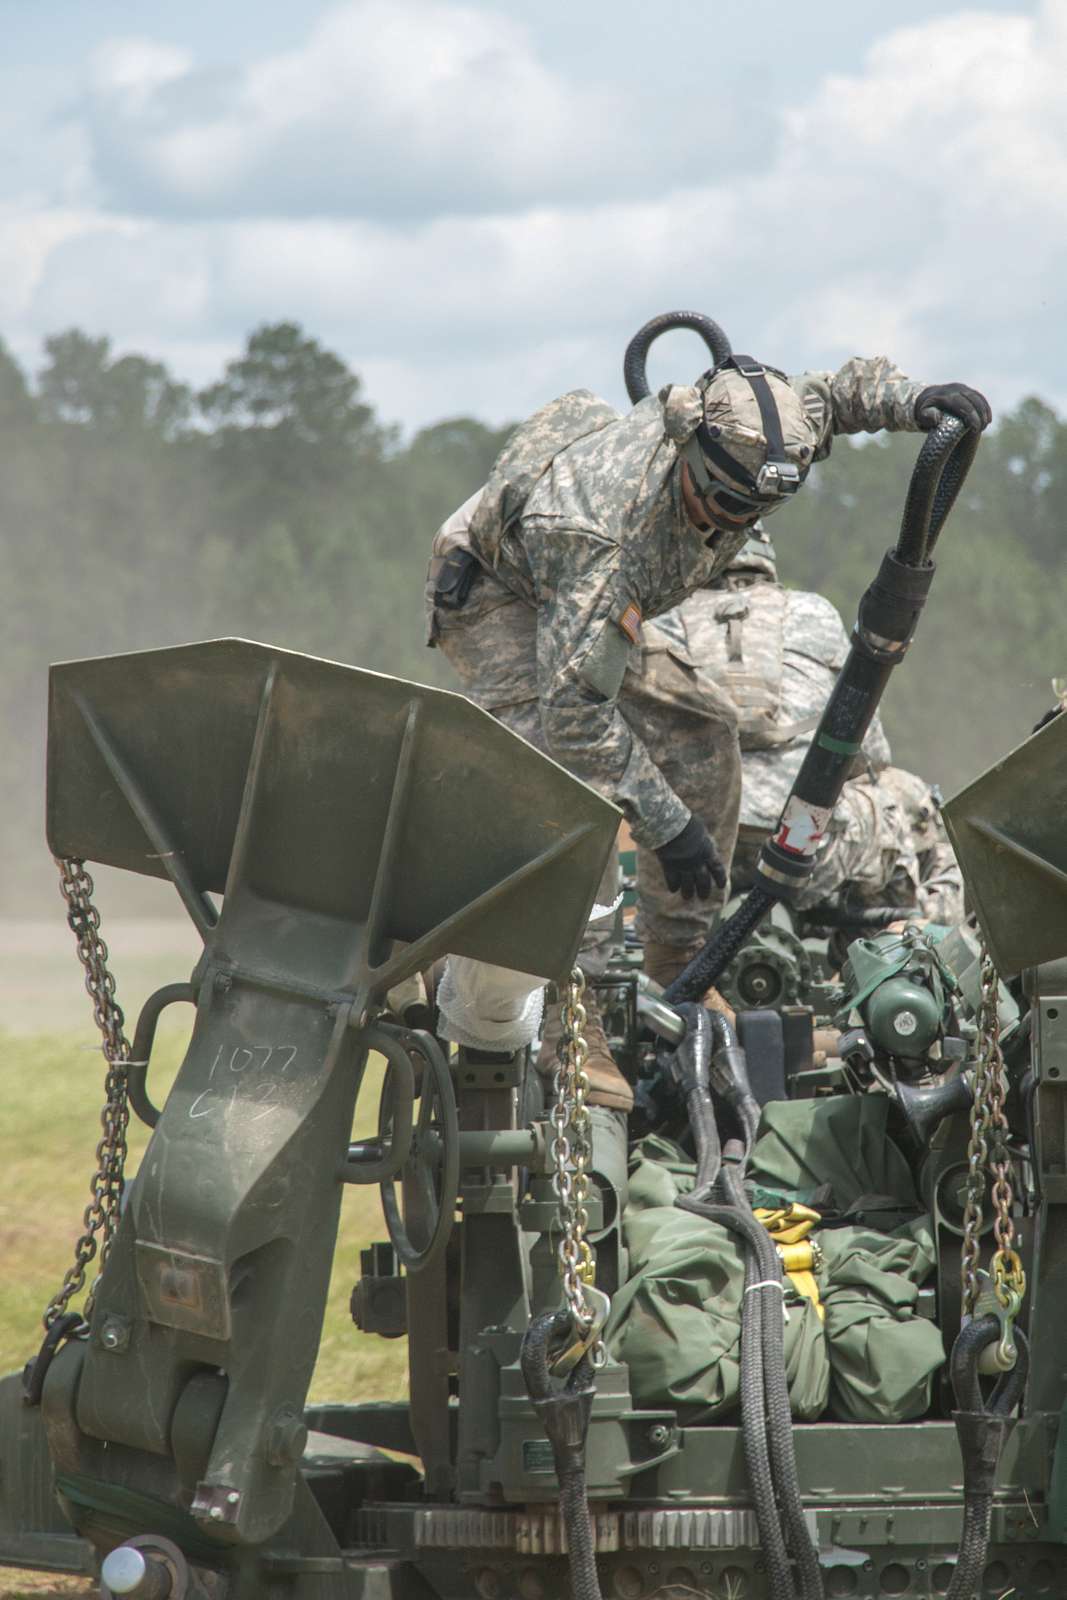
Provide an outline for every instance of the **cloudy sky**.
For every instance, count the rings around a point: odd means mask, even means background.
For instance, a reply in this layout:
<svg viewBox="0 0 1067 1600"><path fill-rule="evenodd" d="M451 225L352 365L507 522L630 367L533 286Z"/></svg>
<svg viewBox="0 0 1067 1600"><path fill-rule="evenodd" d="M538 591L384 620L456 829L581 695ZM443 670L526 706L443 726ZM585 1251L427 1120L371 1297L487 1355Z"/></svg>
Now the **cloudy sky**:
<svg viewBox="0 0 1067 1600"><path fill-rule="evenodd" d="M651 314L681 305L711 312L741 348L788 368L836 365L852 353L888 353L915 377L967 379L1002 407L1033 391L1067 407L1067 7L1062 0L991 0L972 8L919 0L825 0L800 11L781 0L333 0L182 0L180 7L151 0L0 0L0 334L29 368L39 365L42 337L72 324L163 360L191 382L211 380L258 321L296 319L351 363L384 416L410 427L460 412L503 421L581 383L621 401L621 354L629 335ZM659 346L651 378L689 380L702 367L696 346L678 334Z"/></svg>

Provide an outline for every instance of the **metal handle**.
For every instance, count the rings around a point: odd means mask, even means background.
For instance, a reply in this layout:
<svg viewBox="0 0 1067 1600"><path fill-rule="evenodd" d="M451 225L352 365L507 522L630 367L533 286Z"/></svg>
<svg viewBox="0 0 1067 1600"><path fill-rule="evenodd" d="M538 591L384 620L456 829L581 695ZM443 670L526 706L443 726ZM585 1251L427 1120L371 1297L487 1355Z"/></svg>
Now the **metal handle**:
<svg viewBox="0 0 1067 1600"><path fill-rule="evenodd" d="M142 1122L154 1129L161 1114L149 1097L147 1090L147 1076L159 1018L166 1007L177 1002L196 1004L196 995L190 983L176 983L161 987L146 1000L140 1013L131 1049L131 1058L128 1064L128 1092L130 1105Z"/></svg>
<svg viewBox="0 0 1067 1600"><path fill-rule="evenodd" d="M389 1068L382 1089L382 1104L389 1097L392 1125L390 1138L378 1137L350 1144L341 1174L343 1181L358 1184L379 1184L397 1177L408 1158L412 1143L414 1095L414 1071L410 1055L400 1040L391 1031L371 1025L360 1029L361 1042L385 1057Z"/></svg>

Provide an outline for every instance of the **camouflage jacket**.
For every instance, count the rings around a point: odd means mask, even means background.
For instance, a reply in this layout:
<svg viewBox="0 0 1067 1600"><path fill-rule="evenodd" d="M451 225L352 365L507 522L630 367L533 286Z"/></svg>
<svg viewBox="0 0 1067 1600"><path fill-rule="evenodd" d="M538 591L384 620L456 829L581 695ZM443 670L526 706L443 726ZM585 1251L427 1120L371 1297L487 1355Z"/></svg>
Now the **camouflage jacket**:
<svg viewBox="0 0 1067 1600"><path fill-rule="evenodd" d="M729 693L739 708L743 774L740 825L767 832L777 823L832 687L848 653L849 641L842 619L830 601L815 593L788 590L768 579L742 585L729 580L723 587L698 591L656 624L696 667ZM878 766L887 765L892 757L880 720L876 716L865 741L865 754Z"/></svg>
<svg viewBox="0 0 1067 1600"><path fill-rule="evenodd" d="M720 575L743 541L744 533L701 533L689 519L682 498L676 445L665 436L659 398L651 396L621 417L585 390L553 402L518 428L499 457L463 531L449 518L448 548L466 543L503 586L538 613L536 693L546 742L563 765L613 798L630 816L640 841L653 849L679 833L690 815L627 724L617 702L632 648L639 645L642 620L658 616ZM837 432L914 429L913 404L921 387L882 359L852 359L837 374L807 373L791 380L817 426L817 455L825 456Z"/></svg>

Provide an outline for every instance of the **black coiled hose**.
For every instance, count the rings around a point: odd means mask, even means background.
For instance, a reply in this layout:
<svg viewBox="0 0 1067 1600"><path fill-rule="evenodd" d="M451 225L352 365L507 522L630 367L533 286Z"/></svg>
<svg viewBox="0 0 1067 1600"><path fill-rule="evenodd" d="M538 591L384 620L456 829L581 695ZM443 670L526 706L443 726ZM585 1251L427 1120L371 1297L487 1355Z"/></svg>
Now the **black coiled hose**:
<svg viewBox="0 0 1067 1600"><path fill-rule="evenodd" d="M703 339L712 357L713 364L718 366L732 354L730 342L720 326L712 319L701 313L688 311L673 311L655 317L645 324L631 340L625 352L623 370L627 392L632 404L636 405L651 394L647 379L647 357L651 346L663 333L677 329L689 329L698 333Z"/></svg>
<svg viewBox="0 0 1067 1600"><path fill-rule="evenodd" d="M903 658L915 629L934 570L929 556L973 461L980 436L967 430L957 419L946 415L925 437L911 477L896 548L885 555L878 574L862 598L849 654L832 691L783 811L783 819L795 803L812 814L831 815L895 665ZM810 875L815 859L772 837L762 849L757 883L734 914L713 933L707 943L664 993L670 1003L700 998L721 975L776 900L792 900Z"/></svg>

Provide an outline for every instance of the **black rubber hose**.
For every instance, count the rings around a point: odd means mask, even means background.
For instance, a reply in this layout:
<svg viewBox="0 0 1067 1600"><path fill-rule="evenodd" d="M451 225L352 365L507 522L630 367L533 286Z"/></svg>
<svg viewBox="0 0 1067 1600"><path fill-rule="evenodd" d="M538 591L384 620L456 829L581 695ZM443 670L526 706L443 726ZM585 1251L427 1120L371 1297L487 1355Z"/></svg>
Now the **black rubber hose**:
<svg viewBox="0 0 1067 1600"><path fill-rule="evenodd" d="M891 922L907 919L907 911L899 907L888 906L850 907L847 903L843 905L818 905L802 910L805 927L849 930L854 929L882 930Z"/></svg>
<svg viewBox="0 0 1067 1600"><path fill-rule="evenodd" d="M944 417L927 435L912 473L895 552L899 560L909 566L923 566L929 562L938 537L973 462L981 436L950 415Z"/></svg>
<svg viewBox="0 0 1067 1600"><path fill-rule="evenodd" d="M713 1090L732 1110L741 1127L745 1149L741 1169L743 1175L756 1138L761 1114L759 1105L752 1093L747 1071L747 1058L728 1019L718 1011L706 1010L715 1046L710 1065L710 1083Z"/></svg>
<svg viewBox="0 0 1067 1600"><path fill-rule="evenodd" d="M672 1004L700 999L737 955L752 932L775 902L776 897L758 885L753 888L734 914L720 925L708 942L664 991L664 999Z"/></svg>
<svg viewBox="0 0 1067 1600"><path fill-rule="evenodd" d="M799 1570L801 1600L822 1600L824 1593L822 1571L804 1514L795 1457L792 1415L785 1365L783 1298L781 1287L782 1264L772 1238L751 1212L739 1164L725 1161L721 1181L722 1192L743 1225L758 1258L759 1280L780 1285L769 1292L774 1296L764 1304L761 1350L771 1464L777 1498L785 1525L787 1541Z"/></svg>
<svg viewBox="0 0 1067 1600"><path fill-rule="evenodd" d="M765 1315L781 1316L772 1294L759 1287L760 1275L759 1256L749 1245L745 1250L745 1270L740 1339L740 1390L743 1450L749 1484L755 1506L762 1547L768 1570L770 1593L774 1600L797 1600L792 1568L776 1501L767 1430L767 1412L762 1351L764 1339Z"/></svg>
<svg viewBox="0 0 1067 1600"><path fill-rule="evenodd" d="M703 1007L695 1004L685 1004L676 1009L685 1026L685 1034L675 1046L660 1045L658 1052L658 1064L662 1074L672 1080L684 1099L688 1118L696 1142L697 1162L696 1187L701 1190L710 1189L717 1180L721 1164L721 1147L710 1083L710 1067L715 1040L709 1014Z"/></svg>
<svg viewBox="0 0 1067 1600"><path fill-rule="evenodd" d="M709 1095L699 1090L695 1090L687 1097L686 1106L689 1122L694 1134L697 1158L696 1187L700 1190L710 1190L718 1179L722 1164L722 1151L717 1122Z"/></svg>
<svg viewBox="0 0 1067 1600"><path fill-rule="evenodd" d="M714 320L701 313L688 311L675 311L662 314L648 321L630 341L625 352L623 370L627 392L632 404L636 405L651 393L647 379L647 357L651 346L663 333L677 329L687 329L697 332L703 339L712 357L713 365L718 366L732 354L730 342L721 328Z"/></svg>
<svg viewBox="0 0 1067 1600"><path fill-rule="evenodd" d="M740 1392L742 1445L764 1558L767 1563L770 1600L797 1600L789 1559L775 1496L767 1434L763 1350L764 1302L772 1295L771 1315L781 1319L780 1294L773 1288L761 1287L760 1257L753 1238L737 1208L715 1202L709 1193L694 1192L675 1201L678 1207L723 1226L741 1237L746 1263L740 1335Z"/></svg>
<svg viewBox="0 0 1067 1600"><path fill-rule="evenodd" d="M721 1012L703 1008L706 1012L709 1027L712 1037L715 1051L739 1048L736 1032L731 1025L728 1018Z"/></svg>

